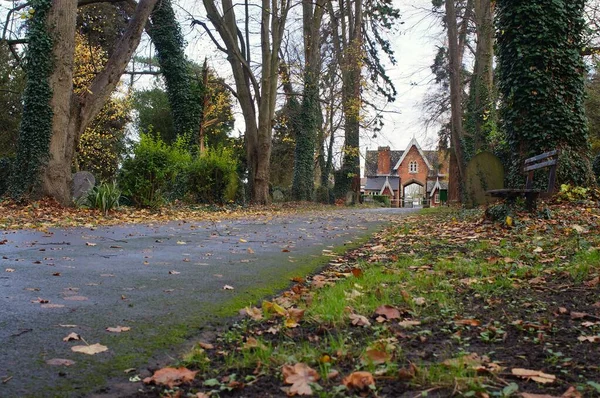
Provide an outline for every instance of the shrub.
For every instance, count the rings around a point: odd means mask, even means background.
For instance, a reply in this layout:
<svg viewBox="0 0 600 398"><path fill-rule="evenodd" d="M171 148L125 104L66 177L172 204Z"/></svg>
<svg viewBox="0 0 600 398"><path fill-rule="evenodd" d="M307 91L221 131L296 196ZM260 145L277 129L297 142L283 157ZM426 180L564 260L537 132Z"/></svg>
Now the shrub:
<svg viewBox="0 0 600 398"><path fill-rule="evenodd" d="M142 133L141 140L134 146L133 154L124 160L119 176L119 185L130 203L139 207L156 207L165 203L168 193L173 187L177 175L188 167L191 162L191 155L184 148L183 140L179 140L172 145L167 145L160 139Z"/></svg>
<svg viewBox="0 0 600 398"><path fill-rule="evenodd" d="M388 207L391 205L390 199L391 198L385 195L373 195L372 197L375 202L378 202L383 204Z"/></svg>
<svg viewBox="0 0 600 398"><path fill-rule="evenodd" d="M12 165L12 159L5 157L0 159L0 197L8 190L8 183Z"/></svg>
<svg viewBox="0 0 600 398"><path fill-rule="evenodd" d="M193 199L196 203L223 203L235 200L239 185L239 181L237 173L237 163L230 149L220 148L215 150L208 149L197 158L190 163L186 171L186 179L185 177L187 195Z"/></svg>
<svg viewBox="0 0 600 398"><path fill-rule="evenodd" d="M81 198L79 204L85 207L101 210L105 216L109 211L119 207L119 201L121 196L121 192L117 186L117 184L113 182L114 183L103 183L94 187Z"/></svg>

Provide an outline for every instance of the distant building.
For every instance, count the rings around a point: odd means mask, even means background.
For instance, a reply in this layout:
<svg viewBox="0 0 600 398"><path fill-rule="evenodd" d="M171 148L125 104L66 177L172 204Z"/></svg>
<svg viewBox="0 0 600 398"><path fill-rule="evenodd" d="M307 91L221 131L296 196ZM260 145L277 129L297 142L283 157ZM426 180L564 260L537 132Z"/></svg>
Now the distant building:
<svg viewBox="0 0 600 398"><path fill-rule="evenodd" d="M388 147L380 147L376 150L367 150L366 154L365 169L364 194L368 196L377 195L389 196L393 207L408 207L424 205L435 207L447 202L449 159L443 152L435 151L423 151L414 137L405 150L392 150Z"/></svg>

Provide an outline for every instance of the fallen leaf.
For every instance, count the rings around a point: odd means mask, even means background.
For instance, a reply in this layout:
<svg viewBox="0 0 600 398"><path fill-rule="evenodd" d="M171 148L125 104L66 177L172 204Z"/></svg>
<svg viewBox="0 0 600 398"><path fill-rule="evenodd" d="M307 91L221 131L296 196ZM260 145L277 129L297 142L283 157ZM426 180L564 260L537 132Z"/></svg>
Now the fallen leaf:
<svg viewBox="0 0 600 398"><path fill-rule="evenodd" d="M209 343L203 342L199 342L198 345L202 348L208 350L214 349L214 345Z"/></svg>
<svg viewBox="0 0 600 398"><path fill-rule="evenodd" d="M70 366L75 364L76 362L72 360L66 359L57 358L53 358L46 361L46 364L53 366Z"/></svg>
<svg viewBox="0 0 600 398"><path fill-rule="evenodd" d="M266 347L263 343L258 341L256 338L252 337L247 337L245 342L242 348L245 349L250 349L257 348L262 350L266 349Z"/></svg>
<svg viewBox="0 0 600 398"><path fill-rule="evenodd" d="M72 324L71 324L59 324L60 327L67 328L75 328L79 326Z"/></svg>
<svg viewBox="0 0 600 398"><path fill-rule="evenodd" d="M170 270L172 271L169 271L169 274L173 275L177 275L181 273L179 272L174 270Z"/></svg>
<svg viewBox="0 0 600 398"><path fill-rule="evenodd" d="M355 278L359 278L362 277L363 273L363 271L361 269L357 268L353 268L351 271L351 272Z"/></svg>
<svg viewBox="0 0 600 398"><path fill-rule="evenodd" d="M284 377L284 382L291 385L289 392L292 395L312 395L312 389L309 383L314 383L318 381L320 377L318 372L303 363L298 363L293 366L285 365L282 368L282 373Z"/></svg>
<svg viewBox="0 0 600 398"><path fill-rule="evenodd" d="M40 307L43 308L63 308L64 306L65 305L59 304L42 303Z"/></svg>
<svg viewBox="0 0 600 398"><path fill-rule="evenodd" d="M86 246L90 246L92 247L97 245L96 243L88 242L86 242Z"/></svg>
<svg viewBox="0 0 600 398"><path fill-rule="evenodd" d="M571 312L570 316L572 317L570 318L575 320L578 319L582 319L588 316L589 314L581 312Z"/></svg>
<svg viewBox="0 0 600 398"><path fill-rule="evenodd" d="M262 310L260 308L254 307L245 307L244 309L240 310L240 314L243 315L247 316L256 321L262 320L263 318Z"/></svg>
<svg viewBox="0 0 600 398"><path fill-rule="evenodd" d="M281 316L286 316L287 314L286 310L281 306L276 303L271 302L267 301L263 301L262 306L263 313L268 314L275 314Z"/></svg>
<svg viewBox="0 0 600 398"><path fill-rule="evenodd" d="M398 374L398 376L399 380L404 381L408 381L414 378L416 374L418 369L417 368L414 364L410 363L408 368L403 368L399 369Z"/></svg>
<svg viewBox="0 0 600 398"><path fill-rule="evenodd" d="M253 249L251 248L247 248L247 252L250 254L254 254L255 253Z"/></svg>
<svg viewBox="0 0 600 398"><path fill-rule="evenodd" d="M413 300L415 304L421 306L425 304L426 302L425 298L421 297L418 297Z"/></svg>
<svg viewBox="0 0 600 398"><path fill-rule="evenodd" d="M361 315L355 314L350 314L349 317L352 323L352 325L359 326L370 326L371 324L367 318Z"/></svg>
<svg viewBox="0 0 600 398"><path fill-rule="evenodd" d="M523 398L562 398L560 397L547 394L540 394L528 393L524 392L519 395Z"/></svg>
<svg viewBox="0 0 600 398"><path fill-rule="evenodd" d="M386 363L391 360L391 355L385 351L374 349L367 349L363 357L363 361L367 363L370 362L375 365Z"/></svg>
<svg viewBox="0 0 600 398"><path fill-rule="evenodd" d="M63 300L76 301L84 301L88 300L88 298L84 296L68 296L63 298L65 299Z"/></svg>
<svg viewBox="0 0 600 398"><path fill-rule="evenodd" d="M234 290L234 287L229 285L224 285L223 288L223 290Z"/></svg>
<svg viewBox="0 0 600 398"><path fill-rule="evenodd" d="M192 382L198 372L196 371L191 371L185 367L175 368L170 367L166 367L156 371L152 377L147 377L142 381L146 384L154 384L164 386L171 388L178 386L182 384Z"/></svg>
<svg viewBox="0 0 600 398"><path fill-rule="evenodd" d="M477 320L473 319L462 319L458 320L453 321L456 325L473 326L473 327L480 326L481 322Z"/></svg>
<svg viewBox="0 0 600 398"><path fill-rule="evenodd" d="M399 319L401 315L399 310L392 306L388 305L382 305L375 310L375 314L383 316L389 320L395 319Z"/></svg>
<svg viewBox="0 0 600 398"><path fill-rule="evenodd" d="M105 346L97 343L95 344L82 346L84 345L70 347L72 348L70 349L75 352L82 353L90 355L94 355L108 350L108 347Z"/></svg>
<svg viewBox="0 0 600 398"><path fill-rule="evenodd" d="M305 311L305 309L291 308L290 307L287 311L287 317L297 322L298 322L303 319Z"/></svg>
<svg viewBox="0 0 600 398"><path fill-rule="evenodd" d="M406 320L398 322L398 325L403 328L412 328L412 327L420 325L421 323L420 321Z"/></svg>
<svg viewBox="0 0 600 398"><path fill-rule="evenodd" d="M5 271L6 272L10 273L15 272L15 269L11 268L6 268Z"/></svg>
<svg viewBox="0 0 600 398"><path fill-rule="evenodd" d="M179 245L186 245L186 242L184 241L177 241L176 243Z"/></svg>
<svg viewBox="0 0 600 398"><path fill-rule="evenodd" d="M578 341L583 342L600 343L600 335L594 336L583 336L583 335L578 337Z"/></svg>
<svg viewBox="0 0 600 398"><path fill-rule="evenodd" d="M349 376L348 376L343 379L343 383L348 389L361 391L366 390L370 388L370 386L375 385L375 381L373 375L369 372L361 371L351 373Z"/></svg>
<svg viewBox="0 0 600 398"><path fill-rule="evenodd" d="M242 238L240 238L239 241L241 243L247 243L247 240Z"/></svg>
<svg viewBox="0 0 600 398"><path fill-rule="evenodd" d="M63 341L66 342L74 340L81 340L81 336L78 334L74 332L70 333L70 334L63 338Z"/></svg>
<svg viewBox="0 0 600 398"><path fill-rule="evenodd" d="M515 376L526 379L530 379L543 384L552 383L556 380L556 376L549 374L544 373L540 371L526 369L520 368L513 368L511 372Z"/></svg>
<svg viewBox="0 0 600 398"><path fill-rule="evenodd" d="M599 285L600 283L600 276L599 276L589 280L591 281L584 282L584 285L587 287L595 287Z"/></svg>
<svg viewBox="0 0 600 398"><path fill-rule="evenodd" d="M106 331L114 333L119 333L129 331L132 329L130 327L118 326L115 327L108 327L107 326Z"/></svg>
<svg viewBox="0 0 600 398"><path fill-rule="evenodd" d="M539 247L537 247L532 251L535 253L539 253L543 252L543 248L538 246Z"/></svg>

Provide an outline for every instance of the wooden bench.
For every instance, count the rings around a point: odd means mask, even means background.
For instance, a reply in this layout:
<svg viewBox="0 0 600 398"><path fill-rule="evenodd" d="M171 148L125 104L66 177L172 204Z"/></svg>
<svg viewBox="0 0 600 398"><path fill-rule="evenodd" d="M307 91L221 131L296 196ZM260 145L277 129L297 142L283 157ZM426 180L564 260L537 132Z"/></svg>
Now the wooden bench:
<svg viewBox="0 0 600 398"><path fill-rule="evenodd" d="M523 169L527 176L526 184L524 189L499 189L486 191L487 194L493 197L505 198L508 203L513 203L519 197L525 197L527 209L530 211L536 210L536 201L540 195L550 196L555 192L556 173L559 151L555 150L525 159ZM538 189L533 189L534 171L543 168L549 168L548 179L548 186L546 191L542 191Z"/></svg>

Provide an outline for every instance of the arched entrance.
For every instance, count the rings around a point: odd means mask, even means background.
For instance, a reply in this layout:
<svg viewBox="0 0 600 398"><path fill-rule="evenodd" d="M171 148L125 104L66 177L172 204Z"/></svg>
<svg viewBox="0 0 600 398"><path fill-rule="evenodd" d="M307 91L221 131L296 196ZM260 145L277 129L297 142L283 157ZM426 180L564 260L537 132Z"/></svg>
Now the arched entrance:
<svg viewBox="0 0 600 398"><path fill-rule="evenodd" d="M403 185L403 190L402 195L404 207L418 207L422 206L425 199L425 189L424 184L416 180L412 180Z"/></svg>

